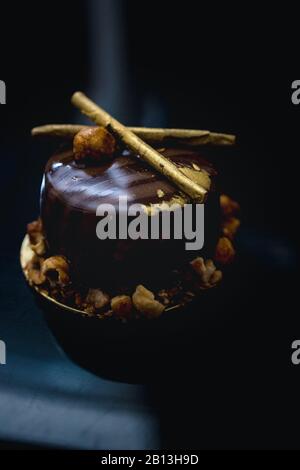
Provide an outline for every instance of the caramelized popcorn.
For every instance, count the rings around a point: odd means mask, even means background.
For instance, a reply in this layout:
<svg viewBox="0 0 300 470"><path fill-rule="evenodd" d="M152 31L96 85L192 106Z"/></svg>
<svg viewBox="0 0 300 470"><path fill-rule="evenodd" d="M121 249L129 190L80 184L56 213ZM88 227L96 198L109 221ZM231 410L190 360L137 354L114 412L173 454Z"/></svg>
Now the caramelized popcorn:
<svg viewBox="0 0 300 470"><path fill-rule="evenodd" d="M96 162L100 160L104 157L112 157L116 149L116 141L112 134L111 134L103 127L92 127L90 128L85 128L78 132L75 136L73 142L73 147L74 157L76 161L82 161L88 159Z"/></svg>
<svg viewBox="0 0 300 470"><path fill-rule="evenodd" d="M119 295L117 296L112 298L111 303L111 307L116 316L120 318L128 318L131 312L132 308L132 301L130 297L126 295Z"/></svg>
<svg viewBox="0 0 300 470"><path fill-rule="evenodd" d="M36 255L34 255L34 256L29 262L26 267L28 277L31 283L38 286L43 285L46 281L46 277L41 271L41 259Z"/></svg>
<svg viewBox="0 0 300 470"><path fill-rule="evenodd" d="M143 286L139 284L136 289L132 297L133 303L135 307L138 311L146 316L146 317L151 318L159 317L165 309L164 305L163 305L154 298L154 294Z"/></svg>
<svg viewBox="0 0 300 470"><path fill-rule="evenodd" d="M98 310L109 304L109 300L110 300L108 295L99 289L89 289L88 293L86 297L85 302L87 304L87 308L90 309L91 312L95 310Z"/></svg>
<svg viewBox="0 0 300 470"><path fill-rule="evenodd" d="M63 256L53 256L43 261L42 266L41 272L45 275L51 286L52 285L59 284L61 287L66 286L70 282L69 273L69 266L66 260Z"/></svg>
<svg viewBox="0 0 300 470"><path fill-rule="evenodd" d="M236 233L240 226L240 220L235 217L230 217L223 222L222 227L223 234L230 239L233 240L233 239L236 234Z"/></svg>
<svg viewBox="0 0 300 470"><path fill-rule="evenodd" d="M222 271L215 269L213 273L210 278L210 283L213 287L214 286L221 282L221 281L223 277Z"/></svg>
<svg viewBox="0 0 300 470"><path fill-rule="evenodd" d="M40 272L42 271L33 268L28 271L28 274L29 278L34 285L40 286L44 284L46 280L46 277Z"/></svg>
<svg viewBox="0 0 300 470"><path fill-rule="evenodd" d="M37 220L32 222L27 225L27 232L29 236L30 244L30 245L32 249L37 255L42 256L46 253L46 244L45 239L42 232L42 224L40 219Z"/></svg>
<svg viewBox="0 0 300 470"><path fill-rule="evenodd" d="M201 289L205 289L213 287L217 284L222 280L222 272L216 269L216 267L211 259L205 260L201 257L197 257L190 263L193 269L199 277L199 286Z"/></svg>
<svg viewBox="0 0 300 470"><path fill-rule="evenodd" d="M222 212L225 217L229 217L233 216L240 211L240 207L239 204L228 196L224 194L223 193L220 197L220 204Z"/></svg>
<svg viewBox="0 0 300 470"><path fill-rule="evenodd" d="M229 238L225 237L221 237L218 242L217 245L215 255L215 260L220 263L223 264L228 264L232 262L235 256L235 251L233 246L232 243Z"/></svg>

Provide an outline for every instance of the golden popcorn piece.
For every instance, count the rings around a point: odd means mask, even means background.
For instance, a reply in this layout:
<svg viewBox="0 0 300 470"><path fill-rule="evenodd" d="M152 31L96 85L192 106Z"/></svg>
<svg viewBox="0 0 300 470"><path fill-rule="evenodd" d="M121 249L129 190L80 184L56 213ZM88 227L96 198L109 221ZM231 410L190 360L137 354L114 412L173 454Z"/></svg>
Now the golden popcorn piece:
<svg viewBox="0 0 300 470"><path fill-rule="evenodd" d="M238 218L234 217L230 217L223 222L222 227L223 234L231 240L233 240L233 239L237 232L240 226L240 221Z"/></svg>
<svg viewBox="0 0 300 470"><path fill-rule="evenodd" d="M46 251L46 242L42 232L42 226L41 219L36 220L38 221L34 221L28 224L27 225L27 232L29 236L30 244L31 248L37 255L41 256L45 255Z"/></svg>
<svg viewBox="0 0 300 470"><path fill-rule="evenodd" d="M102 309L104 307L109 304L110 299L108 295L106 293L99 289L89 289L84 303L85 303L87 309L96 310Z"/></svg>
<svg viewBox="0 0 300 470"><path fill-rule="evenodd" d="M232 243L230 239L226 237L221 237L218 242L216 247L215 256L215 261L221 264L228 264L232 262L235 256L235 250Z"/></svg>
<svg viewBox="0 0 300 470"><path fill-rule="evenodd" d="M41 264L42 260L35 254L34 256L29 262L26 267L27 273L30 283L34 284L35 285L40 286L46 283L47 280L45 275L41 272Z"/></svg>
<svg viewBox="0 0 300 470"><path fill-rule="evenodd" d="M50 285L57 284L63 287L70 283L69 270L69 266L67 260L62 256L53 256L46 259L42 262L41 272L45 275L50 284Z"/></svg>
<svg viewBox="0 0 300 470"><path fill-rule="evenodd" d="M133 295L132 296L132 300L135 307L138 311L144 315L149 318L155 318L160 316L166 307L159 302L160 301L155 300L154 294L143 286L142 285L138 285Z"/></svg>
<svg viewBox="0 0 300 470"><path fill-rule="evenodd" d="M240 211L240 207L239 204L228 196L224 194L223 193L220 197L220 202L221 210L225 218L230 217L231 217L235 215Z"/></svg>
<svg viewBox="0 0 300 470"><path fill-rule="evenodd" d="M132 301L130 296L124 295L119 295L114 297L113 297L111 301L111 308L118 318L127 318L129 317L132 310Z"/></svg>
<svg viewBox="0 0 300 470"><path fill-rule="evenodd" d="M199 277L199 287L202 289L207 289L215 286L221 281L223 276L221 271L217 269L212 260L210 259L204 261L203 257L198 257L190 262L192 267L195 272Z"/></svg>

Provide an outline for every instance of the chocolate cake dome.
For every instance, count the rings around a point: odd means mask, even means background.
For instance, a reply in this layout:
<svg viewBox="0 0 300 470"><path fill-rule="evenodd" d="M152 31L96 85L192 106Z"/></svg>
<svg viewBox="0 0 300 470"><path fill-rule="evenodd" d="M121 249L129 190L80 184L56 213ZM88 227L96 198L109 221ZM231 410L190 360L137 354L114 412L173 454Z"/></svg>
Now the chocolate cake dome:
<svg viewBox="0 0 300 470"><path fill-rule="evenodd" d="M157 205L188 202L168 180L154 171L128 152L123 152L107 163L90 166L77 165L72 151L65 151L52 157L47 164L41 191L41 218L50 253L63 255L69 260L72 267L74 278L87 287L107 287L116 283L122 285L150 282L150 287L163 287L163 283L170 277L172 270L178 268L185 262L196 256L194 252L185 250L185 240L164 240L162 233L159 240L120 240L117 233L116 240L98 240L95 229L100 218L96 215L98 204L112 204L118 213L120 197L126 197L129 204L143 204L150 210ZM213 182L205 204L205 246L202 253L207 257L212 257L220 231L220 211L219 194ZM203 173L208 180L216 178L216 173L212 166L197 153L172 149L164 150L160 152L181 168L189 170L197 179L197 173Z"/></svg>

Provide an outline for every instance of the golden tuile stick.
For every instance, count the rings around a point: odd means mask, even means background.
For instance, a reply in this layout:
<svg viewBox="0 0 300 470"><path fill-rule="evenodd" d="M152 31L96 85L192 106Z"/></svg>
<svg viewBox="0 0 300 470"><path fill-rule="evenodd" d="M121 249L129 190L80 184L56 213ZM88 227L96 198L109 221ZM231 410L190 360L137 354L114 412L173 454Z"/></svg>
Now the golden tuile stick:
<svg viewBox="0 0 300 470"><path fill-rule="evenodd" d="M98 125L106 128L127 147L156 170L166 177L193 200L198 203L204 202L207 190L194 182L186 176L171 162L151 147L118 121L97 105L81 92L75 92L72 97L72 104L78 108L81 112L87 116Z"/></svg>
<svg viewBox="0 0 300 470"><path fill-rule="evenodd" d="M218 145L223 146L235 144L235 136L230 134L217 133L204 130L155 128L135 127L127 127L143 140L152 145L169 144L175 143L173 144L189 147L195 147L203 145ZM91 126L89 126L66 124L49 124L33 128L31 132L32 136L42 136L59 137L69 139L73 139L76 134L83 129Z"/></svg>
<svg viewBox="0 0 300 470"><path fill-rule="evenodd" d="M209 144L220 145L233 145L235 142L235 136L230 134L217 133L206 130L180 129L156 128L146 128L132 127L129 129L141 138L149 143L158 143L156 144L173 143L191 146L196 146Z"/></svg>

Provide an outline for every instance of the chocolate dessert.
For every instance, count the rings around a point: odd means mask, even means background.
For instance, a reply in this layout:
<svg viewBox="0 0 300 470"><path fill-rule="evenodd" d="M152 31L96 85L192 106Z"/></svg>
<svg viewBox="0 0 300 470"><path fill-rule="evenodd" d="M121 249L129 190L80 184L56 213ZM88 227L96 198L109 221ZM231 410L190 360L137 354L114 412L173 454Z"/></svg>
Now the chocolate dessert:
<svg viewBox="0 0 300 470"><path fill-rule="evenodd" d="M238 205L227 196L220 194L217 172L211 162L204 158L199 148L182 148L182 143L173 139L164 139L162 146L155 142L149 148L170 163L170 175L151 166L145 158L116 135L116 130L107 127L75 129L74 140L50 158L46 165L41 187L40 219L28 225L29 244L33 254L24 268L30 283L40 290L63 304L71 306L86 314L103 318L113 317L125 320L143 317L150 318L159 317L165 311L185 304L208 289L217 286L222 279L223 267L234 259L233 238L239 226ZM157 209L161 215L165 210L173 213L171 205L176 204L177 211L182 211L187 204L192 204L194 210L199 199L193 198L189 187L184 191L181 182L182 175L201 190L197 196L203 196L205 222L204 227L204 245L198 252L186 249L187 238L177 239L172 232L167 238L162 228L154 239L149 235L146 239L123 239L117 226L115 237L100 240L97 236L96 228L100 218L96 209L103 204L114 207L119 222L121 213L120 198L124 198L130 204L143 204L150 228L152 217ZM65 127L65 141L70 137L70 128ZM127 214L126 222L128 227L133 218ZM172 180L172 170L176 177Z"/></svg>

